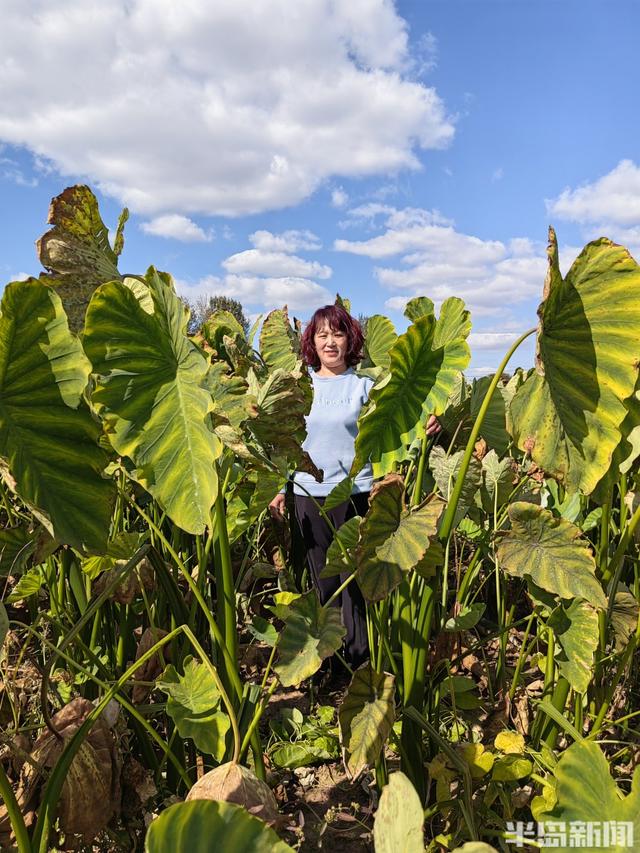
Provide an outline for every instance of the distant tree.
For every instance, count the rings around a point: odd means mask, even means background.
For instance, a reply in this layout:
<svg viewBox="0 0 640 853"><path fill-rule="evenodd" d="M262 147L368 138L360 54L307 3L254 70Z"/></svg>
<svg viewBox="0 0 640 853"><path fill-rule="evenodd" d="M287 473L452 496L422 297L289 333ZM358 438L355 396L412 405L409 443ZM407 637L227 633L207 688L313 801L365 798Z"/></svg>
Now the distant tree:
<svg viewBox="0 0 640 853"><path fill-rule="evenodd" d="M357 318L357 322L358 321L362 329L364 335L366 338L366 333L367 325L369 318L368 316L360 313Z"/></svg>
<svg viewBox="0 0 640 853"><path fill-rule="evenodd" d="M242 305L238 300L222 295L207 295L205 296L200 296L192 302L185 298L184 302L189 307L191 314L189 325L189 333L192 334L202 327L212 313L218 310L224 310L230 313L238 320L244 331L245 335L248 333L250 326L249 322L245 316Z"/></svg>

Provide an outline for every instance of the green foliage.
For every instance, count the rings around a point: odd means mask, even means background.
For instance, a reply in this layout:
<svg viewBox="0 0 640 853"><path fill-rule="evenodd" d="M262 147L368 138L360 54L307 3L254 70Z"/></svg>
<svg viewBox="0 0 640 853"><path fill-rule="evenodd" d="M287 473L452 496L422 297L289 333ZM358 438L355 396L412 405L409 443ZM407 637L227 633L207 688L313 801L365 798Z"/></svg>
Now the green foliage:
<svg viewBox="0 0 640 853"><path fill-rule="evenodd" d="M145 841L145 853L174 853L179 850L191 853L209 853L214 838L216 851L220 853L293 853L292 848L280 839L274 831L258 818L251 815L241 806L230 803L206 800L196 800L188 802L173 804L150 824Z"/></svg>
<svg viewBox="0 0 640 853"><path fill-rule="evenodd" d="M578 596L598 608L605 608L606 601L603 591L595 576L595 561L587 543L581 539L581 530L565 520L556 518L549 511L528 503L516 502L511 504L508 511L512 529L502 535L498 542L497 555L501 566L512 575L531 578L536 585L553 594L568 599Z"/></svg>
<svg viewBox="0 0 640 853"><path fill-rule="evenodd" d="M415 438L424 434L426 420L430 414L440 414L445 410L448 398L459 374L468 364L470 354L466 339L470 330L470 320L461 300L450 298L443 303L438 321L432 314L420 317L396 341L390 351L389 373L371 389L369 406L359 421L359 430L355 444L356 454L351 473L356 474L367 460L371 460L377 473L382 474L391 470L394 463L406 459L406 447Z"/></svg>
<svg viewBox="0 0 640 853"><path fill-rule="evenodd" d="M316 591L312 590L293 601L287 610L285 627L280 640L280 658L275 670L284 686L298 685L317 671L323 660L339 649L346 631L342 624L339 608L321 606Z"/></svg>
<svg viewBox="0 0 640 853"><path fill-rule="evenodd" d="M568 826L573 822L590 822L601 828L603 822L630 822L635 839L640 831L640 768L635 769L630 793L624 797L612 778L607 760L599 746L593 742L583 741L572 744L562 755L554 771L557 801L553 809L539 815L539 821L564 821ZM628 844L612 839L607 849L613 853L622 853L629 850ZM556 848L563 853L575 849L567 837L565 845L561 844ZM602 849L602 843L581 848L592 853Z"/></svg>
<svg viewBox="0 0 640 853"><path fill-rule="evenodd" d="M374 765L382 750L393 725L395 717L395 678L390 673L377 673L367 664L355 671L339 712L340 734L346 768L351 777L356 778L366 768Z"/></svg>
<svg viewBox="0 0 640 853"><path fill-rule="evenodd" d="M136 480L154 496L177 525L188 532L202 533L209 521L218 486L214 462L222 453L222 444L212 430L210 414L213 407L211 397L203 386L208 363L186 336L187 311L176 295L170 279L151 268L143 281L129 279L104 285L94 294L87 313L83 344L97 376L91 402L102 419L110 441L116 451L134 462ZM117 349L110 343L115 337L123 341Z"/></svg>
<svg viewBox="0 0 640 853"><path fill-rule="evenodd" d="M172 719L182 738L191 738L198 749L220 761L224 758L226 750L226 738L230 728L229 719L223 708L220 692L211 674L206 666L189 657L184 660L184 674L180 675L173 665L168 665L156 683L157 688L167 693L167 712Z"/></svg>
<svg viewBox="0 0 640 853"><path fill-rule="evenodd" d="M590 494L609 468L612 454L621 439L621 426L627 413L624 401L632 395L637 381L640 358L640 340L636 331L640 325L640 269L627 250L604 238L588 244L575 261L564 279L560 273L555 233L549 229L549 265L542 304L539 309L540 322L536 369L517 392L511 403L512 434L519 447L530 454L534 461L564 484L568 491Z"/></svg>
<svg viewBox="0 0 640 853"><path fill-rule="evenodd" d="M312 714L304 715L297 708L283 709L278 720L270 720L270 728L276 740L269 748L269 759L276 767L294 769L336 759L340 753L340 744L335 723L335 709L330 706L318 706Z"/></svg>
<svg viewBox="0 0 640 853"><path fill-rule="evenodd" d="M425 819L419 798L409 779L401 771L390 775L389 781L383 790L374 824L374 840L376 853L424 853L423 823Z"/></svg>
<svg viewBox="0 0 640 853"><path fill-rule="evenodd" d="M109 232L101 218L96 197L88 186L78 185L66 189L52 200L47 221L54 226L37 241L36 248L41 264L49 272L40 276L41 281L55 288L62 301L71 330L77 331L82 328L88 304L95 289L102 283L121 278L117 268L117 259L124 245L123 230L128 217L128 210L124 209L119 219L113 249L109 243Z"/></svg>
<svg viewBox="0 0 640 853"><path fill-rule="evenodd" d="M9 284L3 294L0 321L0 473L5 484L24 501L55 538L83 550L100 551L105 547L115 496L113 484L101 476L108 459L98 444L99 428L91 417L83 398L91 367L77 338L70 333L60 299L53 289L34 279Z"/></svg>

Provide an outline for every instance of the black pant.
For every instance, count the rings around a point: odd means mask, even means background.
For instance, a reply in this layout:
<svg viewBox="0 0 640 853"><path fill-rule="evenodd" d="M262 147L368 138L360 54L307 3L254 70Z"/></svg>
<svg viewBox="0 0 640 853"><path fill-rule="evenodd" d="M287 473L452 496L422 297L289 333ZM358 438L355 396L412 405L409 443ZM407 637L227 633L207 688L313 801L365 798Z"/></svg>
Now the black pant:
<svg viewBox="0 0 640 853"><path fill-rule="evenodd" d="M321 604L326 602L348 576L344 575L321 578L320 574L325 564L327 550L333 538L333 532L319 511L314 501L322 505L326 499L295 495L295 512L305 545L307 561L315 587L318 591ZM369 657L366 623L366 606L357 581L353 580L334 601L335 606L341 606L343 622L347 631L344 643L345 658L350 665L357 667ZM336 529L356 515L364 516L368 508L369 493L352 494L351 499L330 510L326 513Z"/></svg>

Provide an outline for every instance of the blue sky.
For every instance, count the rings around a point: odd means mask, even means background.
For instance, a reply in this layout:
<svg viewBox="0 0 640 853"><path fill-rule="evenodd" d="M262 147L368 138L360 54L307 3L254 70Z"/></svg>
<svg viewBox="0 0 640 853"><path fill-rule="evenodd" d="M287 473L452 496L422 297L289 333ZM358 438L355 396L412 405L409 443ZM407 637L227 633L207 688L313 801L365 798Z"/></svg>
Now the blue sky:
<svg viewBox="0 0 640 853"><path fill-rule="evenodd" d="M179 291L191 298L218 291L239 298L251 316L285 303L302 319L338 292L351 298L355 313L386 313L403 329L402 304L413 295L461 296L473 311L472 376L496 367L513 336L534 324L544 276L547 225L556 226L565 270L585 242L603 233L640 255L640 174L637 39L640 15L638 3L591 0L343 0L196 1L186 4L153 0L7 0L0 37L0 270L2 283L40 271L32 244L45 229L48 200L71 183L88 182L98 194L104 219L112 228L124 203L132 210L120 269L138 273L152 263L174 275ZM531 348L516 359L529 365Z"/></svg>

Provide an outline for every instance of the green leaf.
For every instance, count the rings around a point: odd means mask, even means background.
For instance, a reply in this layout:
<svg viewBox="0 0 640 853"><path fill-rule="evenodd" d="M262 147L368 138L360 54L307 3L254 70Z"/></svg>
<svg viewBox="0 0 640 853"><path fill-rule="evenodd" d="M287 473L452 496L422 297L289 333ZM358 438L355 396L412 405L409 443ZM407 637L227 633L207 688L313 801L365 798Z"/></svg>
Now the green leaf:
<svg viewBox="0 0 640 853"><path fill-rule="evenodd" d="M207 342L216 352L218 358L223 358L225 353L225 344L224 340L225 336L235 339L237 335L244 340L244 330L242 326L233 314L225 310L219 309L214 311L208 316L201 329L201 334Z"/></svg>
<svg viewBox="0 0 640 853"><path fill-rule="evenodd" d="M637 599L624 584L619 583L615 595L613 609L611 615L611 625L615 639L615 650L618 655L624 650L637 628L640 609Z"/></svg>
<svg viewBox="0 0 640 853"><path fill-rule="evenodd" d="M290 323L286 307L271 311L265 319L260 334L260 351L263 359L269 370L281 369L287 373L294 371L297 363L300 358L300 341Z"/></svg>
<svg viewBox="0 0 640 853"><path fill-rule="evenodd" d="M284 468L289 467L309 473L317 479L321 479L321 474L307 453L300 448L306 436L306 428L305 417L310 411L312 396L309 378L300 361L293 372L286 372L280 368L274 369L263 384L256 388L256 417L247 421L247 428L259 445L262 452L276 464L284 460Z"/></svg>
<svg viewBox="0 0 640 853"><path fill-rule="evenodd" d="M471 630L479 622L483 615L486 607L484 603L478 602L470 605L463 605L459 613L447 619L444 626L444 630L448 632L457 632Z"/></svg>
<svg viewBox="0 0 640 853"><path fill-rule="evenodd" d="M9 630L9 621L7 612L3 603L0 601L0 650L2 647Z"/></svg>
<svg viewBox="0 0 640 853"><path fill-rule="evenodd" d="M168 694L166 710L174 722L181 737L192 739L198 749L222 761L225 755L227 733L231 730L228 715L222 710L221 697L215 681L208 668L190 657L186 657L184 663L184 675L180 675L173 665L168 665L156 683L156 687Z"/></svg>
<svg viewBox="0 0 640 853"><path fill-rule="evenodd" d="M424 434L426 421L429 414L442 414L459 375L468 363L470 355L466 339L470 329L469 315L460 299L450 298L443 303L439 320L432 315L418 318L391 348L389 374L377 382L370 391L369 404L359 420L359 430L355 444L355 456L351 474L357 473L369 459L373 464L376 474L385 473L392 469L394 463L406 457L406 445Z"/></svg>
<svg viewBox="0 0 640 853"><path fill-rule="evenodd" d="M431 299L423 296L411 298L407 303L404 310L404 314L410 321L414 321L421 317L435 314L434 304Z"/></svg>
<svg viewBox="0 0 640 853"><path fill-rule="evenodd" d="M611 776L609 765L599 746L595 743L584 740L574 743L563 752L555 769L557 803L554 808L539 815L540 822L563 821L570 830L570 825L584 822L594 824L600 831L605 823L615 822L619 825L629 822L635 840L640 837L640 767L635 768L630 794L623 796ZM600 842L591 846L580 846L587 853L596 853L605 849L611 853L629 853L631 839L624 840L611 838L608 844ZM567 836L566 843L555 846L559 853L568 853L576 848Z"/></svg>
<svg viewBox="0 0 640 853"><path fill-rule="evenodd" d="M337 529L334 538L327 549L326 561L320 576L323 578L338 575L353 573L356 567L355 560L355 552L358 542L360 525L362 520L358 515L347 521ZM340 544L345 549L347 554L346 559Z"/></svg>
<svg viewBox="0 0 640 853"><path fill-rule="evenodd" d="M473 841L471 842L466 842L460 847L455 848L451 853L498 853L498 851L492 846L484 842Z"/></svg>
<svg viewBox="0 0 640 853"><path fill-rule="evenodd" d="M502 533L497 550L499 564L510 574L519 577L529 576L533 582L548 592L569 599L579 597L601 609L606 608L606 599L599 583L595 576L595 561L587 542L581 539L581 532L579 528L563 519L556 518L547 510L526 502L514 502L508 510L512 530Z"/></svg>
<svg viewBox="0 0 640 853"><path fill-rule="evenodd" d="M345 297L341 297L337 292L335 300L335 305L343 307L350 315L351 312L351 300Z"/></svg>
<svg viewBox="0 0 640 853"><path fill-rule="evenodd" d="M8 527L0 531L0 577L13 576L19 575L32 560L35 565L40 563L58 547L56 540L52 538L44 527L39 525L34 530L32 522L24 522L15 527Z"/></svg>
<svg viewBox="0 0 640 853"><path fill-rule="evenodd" d="M115 250L110 247L108 230L100 216L97 199L88 186L76 185L66 189L52 200L47 221L54 226L36 242L38 256L43 267L51 272L40 277L43 282L55 288L63 303L70 327L74 331L81 330L89 301L97 286L105 282L121 278L117 268L117 259L123 244L123 229L128 213L125 209L119 220L116 235Z"/></svg>
<svg viewBox="0 0 640 853"><path fill-rule="evenodd" d="M505 504L514 488L512 461L509 457L500 460L495 450L491 450L482 458L482 468L484 479L484 487L482 495L484 508L487 512L493 513L495 507L499 508Z"/></svg>
<svg viewBox="0 0 640 853"><path fill-rule="evenodd" d="M493 394L482 424L480 435L486 441L488 446L493 449L500 455L506 452L509 444L510 438L506 428L506 409L508 394L504 385L500 383ZM474 422L484 401L489 387L493 379L493 374L473 380L470 398L470 421Z"/></svg>
<svg viewBox="0 0 640 853"><path fill-rule="evenodd" d="M255 615L252 620L246 624L246 628L253 637L271 647L276 645L279 635L275 627L262 617Z"/></svg>
<svg viewBox="0 0 640 853"><path fill-rule="evenodd" d="M22 576L14 587L11 593L5 600L9 603L13 603L21 601L38 593L44 582L44 578L40 568L34 568Z"/></svg>
<svg viewBox="0 0 640 853"><path fill-rule="evenodd" d="M374 765L382 750L395 721L395 677L388 673L377 673L367 664L355 672L346 694L339 709L338 716L345 767L352 778L358 777L364 769Z"/></svg>
<svg viewBox="0 0 640 853"><path fill-rule="evenodd" d="M506 731L502 731L494 738L494 747L504 753L511 754L523 755L525 751L525 741L523 735L516 732Z"/></svg>
<svg viewBox="0 0 640 853"><path fill-rule="evenodd" d="M296 686L316 672L324 659L334 654L340 647L346 631L342 624L339 608L335 607L323 608L320 604L316 591L312 590L293 601L290 606L280 644L280 658L275 670L283 686Z"/></svg>
<svg viewBox="0 0 640 853"><path fill-rule="evenodd" d="M424 815L420 799L409 779L402 772L396 772L390 775L388 784L383 788L378 809L375 816L373 834L376 853L424 853L424 837L423 833Z"/></svg>
<svg viewBox="0 0 640 853"><path fill-rule="evenodd" d="M284 477L278 472L267 470L249 471L241 481L236 484L227 505L227 521L229 540L233 543L256 521L284 484Z"/></svg>
<svg viewBox="0 0 640 853"><path fill-rule="evenodd" d="M329 493L325 499L322 507L326 511L333 509L350 499L353 489L354 482L352 478L346 477L337 484Z"/></svg>
<svg viewBox="0 0 640 853"><path fill-rule="evenodd" d="M269 750L269 759L276 767L294 769L332 760L338 757L338 749L335 748L337 744L330 744L327 738L318 738L313 740L303 740L291 743L280 742ZM334 748L327 749L329 745Z"/></svg>
<svg viewBox="0 0 640 853"><path fill-rule="evenodd" d="M439 446L434 446L429 457L429 466L443 499L448 500L454 489L464 453L462 450L448 456L443 448ZM476 457L472 456L467 471L455 516L454 524L457 525L467 513L482 482L482 466Z"/></svg>
<svg viewBox="0 0 640 853"><path fill-rule="evenodd" d="M559 646L555 655L561 675L565 677L573 689L579 693L585 693L592 679L593 672L594 654L599 642L599 628L597 612L585 601L575 600L568 606L561 605L552 612L547 623L553 631Z"/></svg>
<svg viewBox="0 0 640 853"><path fill-rule="evenodd" d="M55 291L38 281L31 279L7 285L2 298L0 324L0 457L6 461L6 467L0 459L0 473L8 486L26 503L39 512L38 517L59 541L83 550L102 550L105 546L115 494L114 484L101 476L108 459L98 445L99 430L82 399L91 368L78 340L69 330L60 299Z"/></svg>
<svg viewBox="0 0 640 853"><path fill-rule="evenodd" d="M467 743L459 746L458 751L461 757L469 767L470 772L473 779L480 779L493 769L495 758L494 754L484 748L483 744L477 743Z"/></svg>
<svg viewBox="0 0 640 853"><path fill-rule="evenodd" d="M210 513L218 488L214 463L222 451L222 444L212 431L210 413L213 401L202 385L207 369L207 361L186 335L188 310L177 296L169 279L150 267L145 279L146 288L136 280L105 284L95 292L87 312L83 343L97 377L91 401L101 417L114 449L132 460L136 467L135 477L163 507L173 522L187 532L200 534L210 522Z"/></svg>
<svg viewBox="0 0 640 853"><path fill-rule="evenodd" d="M398 337L393 324L387 317L377 314L368 318L366 327L365 354L371 364L388 369L390 362L390 352Z"/></svg>
<svg viewBox="0 0 640 853"><path fill-rule="evenodd" d="M107 544L106 552L102 555L90 557L82 561L82 570L91 580L95 580L101 573L114 569L119 561L128 561L143 543L147 535L143 533L121 532Z"/></svg>
<svg viewBox="0 0 640 853"><path fill-rule="evenodd" d="M210 853L214 838L216 853L293 853L293 849L279 838L275 832L260 819L249 814L244 807L231 803L208 800L194 800L188 802L176 803L165 810L150 825L145 840L145 853L176 853L181 850L190 853Z"/></svg>
<svg viewBox="0 0 640 853"><path fill-rule="evenodd" d="M494 763L492 771L492 780L498 782L510 782L519 780L529 776L533 769L533 763L530 759L514 754L510 754L497 758Z"/></svg>
<svg viewBox="0 0 640 853"><path fill-rule="evenodd" d="M404 488L402 479L396 475L390 475L378 485L370 500L370 507L361 525L360 538L356 553L357 571L357 580L364 596L369 601L383 600L402 580L405 574L423 558L430 546L430 537L434 537L443 506L439 500L429 501L412 511L405 511L403 502Z"/></svg>
<svg viewBox="0 0 640 853"><path fill-rule="evenodd" d="M609 469L613 453L621 439L621 425L627 413L624 401L633 393L638 377L638 363L640 359L640 269L627 250L604 238L588 243L563 280L560 272L555 232L549 229L549 265L544 291L544 300L538 310L540 321L536 370L517 392L511 404L513 436L519 448L529 453L538 465L564 484L567 491L589 494Z"/></svg>
<svg viewBox="0 0 640 853"><path fill-rule="evenodd" d="M302 597L300 593L286 591L274 593L274 605L267 607L273 612L275 616L283 621L287 620L290 614L292 603Z"/></svg>

